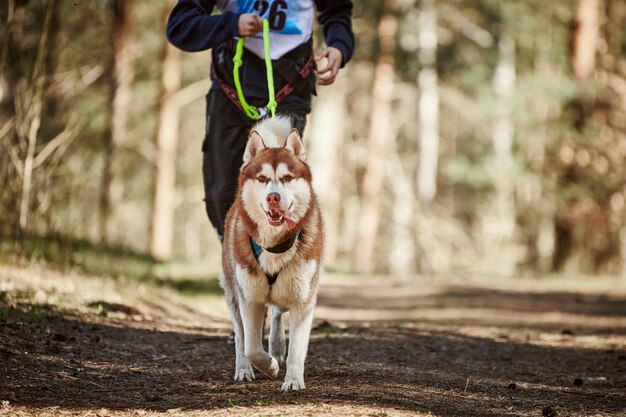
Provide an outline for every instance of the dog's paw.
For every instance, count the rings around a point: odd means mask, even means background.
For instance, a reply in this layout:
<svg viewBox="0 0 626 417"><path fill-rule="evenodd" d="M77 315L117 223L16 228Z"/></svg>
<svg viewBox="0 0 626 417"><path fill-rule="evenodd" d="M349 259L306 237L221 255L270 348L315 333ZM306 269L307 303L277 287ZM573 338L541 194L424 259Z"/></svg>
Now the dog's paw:
<svg viewBox="0 0 626 417"><path fill-rule="evenodd" d="M273 379L277 377L279 370L279 366L278 361L274 358L270 356L265 353L260 353L262 354L252 355L249 359L256 368L264 374L270 378Z"/></svg>
<svg viewBox="0 0 626 417"><path fill-rule="evenodd" d="M304 378L295 378L285 377L285 381L280 389L280 390L284 392L291 391L298 391L306 388L304 385Z"/></svg>
<svg viewBox="0 0 626 417"><path fill-rule="evenodd" d="M236 369L234 377L234 380L239 382L240 381L252 381L255 379L255 375L253 369L251 365L245 365L247 366L242 366Z"/></svg>
<svg viewBox="0 0 626 417"><path fill-rule="evenodd" d="M277 377L279 370L279 365L278 361L274 358L272 356L270 365L266 373L265 371L265 374L269 377L273 379Z"/></svg>

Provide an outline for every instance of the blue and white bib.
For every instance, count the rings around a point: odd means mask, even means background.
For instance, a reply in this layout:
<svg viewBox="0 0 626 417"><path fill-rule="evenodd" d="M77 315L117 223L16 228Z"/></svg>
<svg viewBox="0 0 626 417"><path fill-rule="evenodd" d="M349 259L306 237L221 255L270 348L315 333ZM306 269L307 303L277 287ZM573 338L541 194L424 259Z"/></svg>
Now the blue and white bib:
<svg viewBox="0 0 626 417"><path fill-rule="evenodd" d="M278 59L291 50L310 39L312 33L315 14L315 7L314 0L219 0L218 9L222 12L230 11L236 13L254 13L269 21L270 25L270 37L271 49L270 54L272 59ZM246 38L245 47L262 59L264 56L262 33Z"/></svg>

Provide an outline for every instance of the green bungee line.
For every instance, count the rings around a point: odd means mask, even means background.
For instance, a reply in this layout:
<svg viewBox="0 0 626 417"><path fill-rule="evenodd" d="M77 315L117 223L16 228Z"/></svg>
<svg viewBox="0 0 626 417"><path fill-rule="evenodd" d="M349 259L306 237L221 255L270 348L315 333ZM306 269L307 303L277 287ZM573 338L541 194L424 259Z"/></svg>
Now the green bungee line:
<svg viewBox="0 0 626 417"><path fill-rule="evenodd" d="M270 31L269 22L267 19L263 19L263 33L264 51L265 57L266 71L268 86L268 101L267 108L270 110L272 118L273 116L274 118L277 105L275 98L274 80L273 75L273 70L270 52Z"/></svg>
<svg viewBox="0 0 626 417"><path fill-rule="evenodd" d="M250 118L254 120L261 118L264 114L260 113L258 109L248 104L242 90L239 74L239 70L243 63L242 59L245 37L241 37L236 44L236 51L233 60L234 65L233 70L233 75L235 87L242 108L245 114ZM273 70L270 52L270 32L269 21L263 18L263 39L266 70L266 74L268 85L268 92L269 98L266 107L270 112L274 118L277 105L275 98L274 80L273 75Z"/></svg>

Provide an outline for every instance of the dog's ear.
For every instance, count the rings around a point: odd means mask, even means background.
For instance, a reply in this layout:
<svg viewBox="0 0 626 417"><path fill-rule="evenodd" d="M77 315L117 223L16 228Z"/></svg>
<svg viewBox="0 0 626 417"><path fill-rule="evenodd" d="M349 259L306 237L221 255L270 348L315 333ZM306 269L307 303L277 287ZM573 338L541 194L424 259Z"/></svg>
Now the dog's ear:
<svg viewBox="0 0 626 417"><path fill-rule="evenodd" d="M267 147L263 141L262 137L258 133L258 132L254 130L250 132L249 137L243 157L244 165L250 162L255 156L259 151Z"/></svg>
<svg viewBox="0 0 626 417"><path fill-rule="evenodd" d="M303 144L300 133L297 128L293 128L288 136L286 141L285 148L291 151L298 157L303 161L306 161L306 151Z"/></svg>

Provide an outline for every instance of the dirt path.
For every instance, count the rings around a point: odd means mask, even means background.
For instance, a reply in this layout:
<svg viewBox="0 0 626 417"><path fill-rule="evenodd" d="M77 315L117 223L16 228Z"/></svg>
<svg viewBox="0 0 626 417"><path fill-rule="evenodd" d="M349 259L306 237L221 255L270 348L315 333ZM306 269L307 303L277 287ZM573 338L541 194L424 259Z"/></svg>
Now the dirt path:
<svg viewBox="0 0 626 417"><path fill-rule="evenodd" d="M196 415L328 415L559 416L626 415L626 295L620 291L601 291L559 290L560 286L520 280L512 291L511 281L495 286L420 280L409 283L390 283L388 279L365 279L335 275L325 277L307 362L305 392L279 393L280 381L261 378L255 382L233 383L234 347L225 342L230 329L218 298L212 315L184 307L160 308L161 302L148 293L135 306L103 302L88 310L66 310L54 304L34 304L19 299L24 286L35 285L25 279L26 269L5 269L0 276L4 290L0 334L0 415L145 415L155 412ZM94 287L115 285L106 280Z"/></svg>

